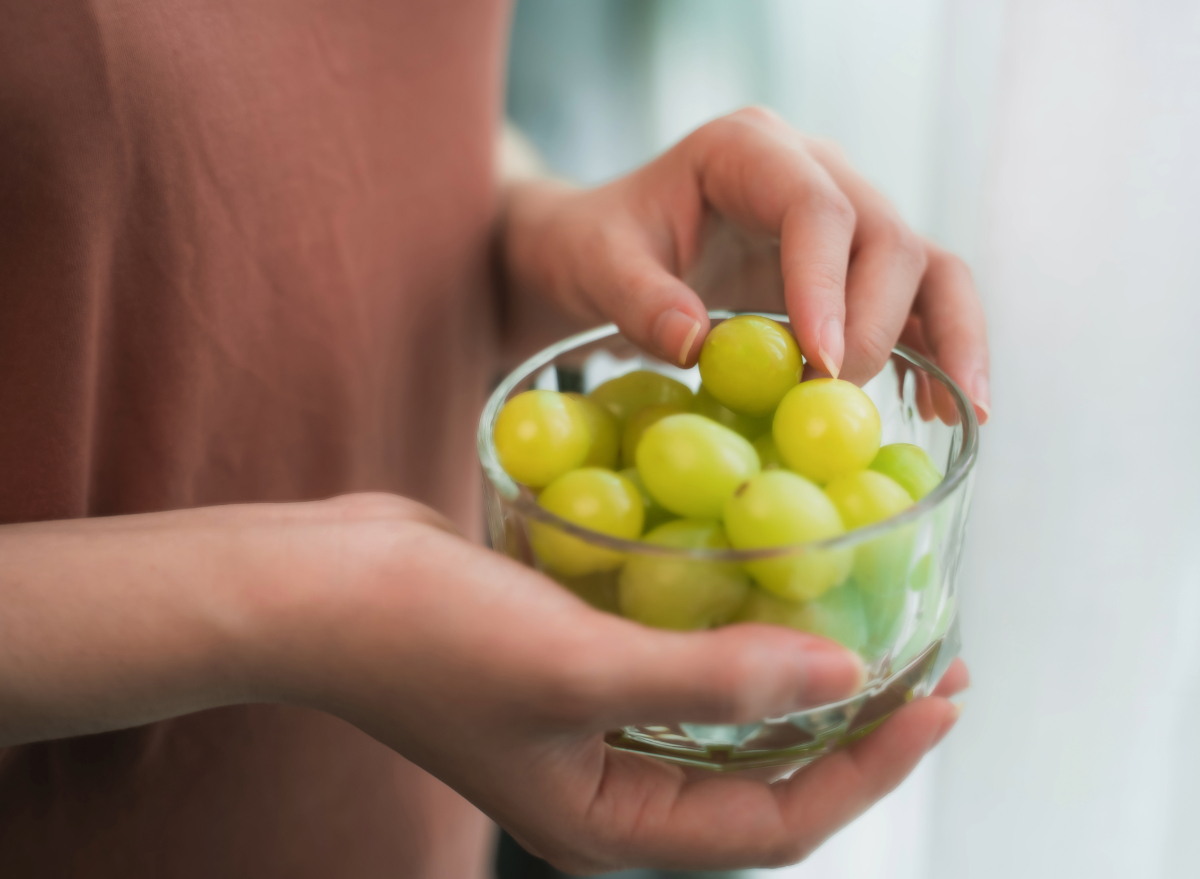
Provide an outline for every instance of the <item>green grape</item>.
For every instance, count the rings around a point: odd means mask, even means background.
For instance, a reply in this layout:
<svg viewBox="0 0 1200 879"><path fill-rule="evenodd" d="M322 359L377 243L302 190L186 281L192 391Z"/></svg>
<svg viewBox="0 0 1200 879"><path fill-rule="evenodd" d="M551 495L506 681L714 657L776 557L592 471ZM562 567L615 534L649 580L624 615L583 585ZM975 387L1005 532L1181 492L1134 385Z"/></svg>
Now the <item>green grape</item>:
<svg viewBox="0 0 1200 879"><path fill-rule="evenodd" d="M851 650L858 651L868 642L869 633L863 611L861 595L848 584L828 591L813 601L797 602L788 601L762 589L754 588L735 616L735 620L743 622L762 622L785 626L829 638Z"/></svg>
<svg viewBox="0 0 1200 879"><path fill-rule="evenodd" d="M919 501L937 486L942 480L942 475L924 450L918 446L905 443L894 443L881 447L868 468L888 476L903 487L915 501Z"/></svg>
<svg viewBox="0 0 1200 879"><path fill-rule="evenodd" d="M588 397L577 393L566 394L579 404L584 413L588 423L592 439L588 454L582 465L614 469L618 464L620 436L615 417L606 409Z"/></svg>
<svg viewBox="0 0 1200 879"><path fill-rule="evenodd" d="M816 379L796 385L781 401L774 417L772 432L781 457L790 469L819 484L824 484L842 475L865 469L879 451L882 421L871 399L860 389L846 380Z"/></svg>
<svg viewBox="0 0 1200 879"><path fill-rule="evenodd" d="M800 351L794 338L782 325L770 319L754 315L742 315L722 322L710 331L700 352L699 367L703 383L717 401L733 411L752 416L766 416L774 410L786 393L798 383L803 365Z"/></svg>
<svg viewBox="0 0 1200 879"><path fill-rule="evenodd" d="M702 415L740 434L750 441L771 431L771 417L754 417L737 413L718 402L702 384L692 402L692 412Z"/></svg>
<svg viewBox="0 0 1200 879"><path fill-rule="evenodd" d="M862 589L853 578L845 587L854 588L862 596L862 605L869 635L866 651L868 655L879 656L891 649L904 621L908 592L903 589L879 592L872 592Z"/></svg>
<svg viewBox="0 0 1200 879"><path fill-rule="evenodd" d="M847 529L852 530L882 521L912 506L914 501L901 486L889 477L871 470L865 470L838 478L827 485L824 491L836 507ZM910 524L886 532L859 545L855 548L854 576L864 593L878 594L903 590L914 537L914 526Z"/></svg>
<svg viewBox="0 0 1200 879"><path fill-rule="evenodd" d="M689 409L693 395L691 390L680 382L658 373L646 370L637 370L607 381L595 388L589 396L610 411L617 420L619 427L623 427L628 418L638 411L652 405L672 404L684 410Z"/></svg>
<svg viewBox="0 0 1200 879"><path fill-rule="evenodd" d="M699 415L689 413L667 416L646 430L637 449L636 465L643 482L653 498L667 509L682 516L703 519L718 519L727 500L741 483L759 471L759 461L753 446L743 437L733 431Z"/></svg>
<svg viewBox="0 0 1200 879"><path fill-rule="evenodd" d="M534 488L541 488L562 474L580 466L588 455L592 440L585 411L577 402L564 394L543 390L530 390L517 395L506 402L497 419L493 439L501 466L515 480Z"/></svg>
<svg viewBox="0 0 1200 879"><path fill-rule="evenodd" d="M636 486L614 472L599 468L581 468L562 475L543 490L538 498L538 504L548 511L579 526L610 536L633 540L641 534L644 518L644 507ZM590 544L551 525L533 520L530 524L530 542L535 554L547 570L568 578L618 568L624 559L620 553Z"/></svg>
<svg viewBox="0 0 1200 879"><path fill-rule="evenodd" d="M644 504L644 531L649 531L666 522L676 518L674 514L664 508L649 494L635 467L630 467L619 471L619 474L627 479L636 486Z"/></svg>
<svg viewBox="0 0 1200 879"><path fill-rule="evenodd" d="M645 431L652 425L670 415L680 414L688 410L673 404L660 404L646 407L636 412L627 419L621 438L621 455L623 465L627 467L635 466L636 460L636 450Z"/></svg>
<svg viewBox="0 0 1200 879"><path fill-rule="evenodd" d="M783 547L836 537L845 531L835 506L817 486L790 471L780 469L764 471L740 486L724 507L724 519L727 535L732 545L739 550ZM845 550L801 551L776 558L745 562L744 567L760 586L782 598L793 601L811 600L843 582L849 573L853 556Z"/></svg>
<svg viewBox="0 0 1200 879"><path fill-rule="evenodd" d="M555 576L554 579L577 596L596 609L616 615L620 614L617 597L617 570L607 570L576 577Z"/></svg>
<svg viewBox="0 0 1200 879"><path fill-rule="evenodd" d="M772 434L768 432L754 441L753 446L758 454L762 470L779 469L786 467L776 446Z"/></svg>
<svg viewBox="0 0 1200 879"><path fill-rule="evenodd" d="M688 630L713 627L727 622L744 600L750 587L749 579L736 563L629 554L620 575L618 596L621 614L646 625L669 629ZM719 522L708 520L680 519L662 525L646 535L642 541L654 545L686 550L707 549L715 550L728 549L729 545Z"/></svg>

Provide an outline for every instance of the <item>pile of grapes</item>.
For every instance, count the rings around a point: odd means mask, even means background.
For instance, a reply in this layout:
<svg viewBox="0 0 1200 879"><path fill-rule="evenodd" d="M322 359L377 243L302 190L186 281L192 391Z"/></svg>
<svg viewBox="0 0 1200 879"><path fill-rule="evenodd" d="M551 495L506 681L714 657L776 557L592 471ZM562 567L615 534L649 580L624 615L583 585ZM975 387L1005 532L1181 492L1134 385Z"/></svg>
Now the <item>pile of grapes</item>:
<svg viewBox="0 0 1200 879"><path fill-rule="evenodd" d="M561 518L598 533L679 550L755 550L821 541L896 515L930 492L943 478L921 447L899 443L881 447L881 419L869 397L851 382L825 378L800 382L803 361L795 339L782 325L765 317L744 315L717 324L706 339L699 360L702 385L697 393L659 372L635 371L605 382L586 395L532 389L509 399L498 416L493 436L500 463L512 478L537 492L537 504ZM863 653L884 644L903 605L905 587L919 588L930 558L912 564L913 527L894 529L852 548L799 552L737 564L676 555L624 554L585 541L543 522L530 525L530 544L543 569L595 605L649 625L682 630L712 627L735 621L771 622L821 634Z"/></svg>

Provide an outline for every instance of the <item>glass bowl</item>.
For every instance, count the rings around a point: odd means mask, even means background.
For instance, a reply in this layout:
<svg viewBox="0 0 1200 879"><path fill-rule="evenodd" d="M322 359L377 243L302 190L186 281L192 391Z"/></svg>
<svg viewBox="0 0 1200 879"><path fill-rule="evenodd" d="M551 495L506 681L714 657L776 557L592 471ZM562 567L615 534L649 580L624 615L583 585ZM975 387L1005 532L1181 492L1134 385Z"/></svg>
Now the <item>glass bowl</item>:
<svg viewBox="0 0 1200 879"><path fill-rule="evenodd" d="M845 582L804 606L800 627L835 638L860 653L867 667L867 679L861 692L843 701L742 725L675 724L631 726L608 733L609 745L681 764L721 770L803 764L870 731L905 702L930 693L959 649L956 609L957 578L977 455L978 427L973 407L961 390L929 360L904 347L896 348L884 370L863 387L880 412L884 443L905 442L921 446L945 473L942 483L920 501L891 519L824 541L765 550L678 550L610 537L567 522L537 505L535 494L509 477L500 465L493 442L494 426L502 405L514 395L533 388L587 393L606 380L636 369L652 370L679 380L695 391L700 385L699 369L682 370L645 354L610 324L567 338L533 356L503 380L488 400L479 425L478 450L484 473L488 527L493 548L540 570L545 570L530 544L531 527L557 529L593 546L632 556L743 564L770 559L841 558L849 574ZM571 579L546 573L599 609L617 612L618 569ZM958 417L945 420L922 417L918 404L918 385L941 386L954 402ZM710 311L714 324L738 312ZM764 315L787 326L785 315Z"/></svg>

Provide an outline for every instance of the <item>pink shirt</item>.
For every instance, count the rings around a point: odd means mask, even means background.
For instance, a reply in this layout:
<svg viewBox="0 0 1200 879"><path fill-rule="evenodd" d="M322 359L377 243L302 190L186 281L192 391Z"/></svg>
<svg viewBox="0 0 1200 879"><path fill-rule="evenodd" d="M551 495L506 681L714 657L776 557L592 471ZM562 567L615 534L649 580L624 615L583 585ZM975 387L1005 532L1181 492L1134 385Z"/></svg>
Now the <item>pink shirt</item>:
<svg viewBox="0 0 1200 879"><path fill-rule="evenodd" d="M149 511L234 502L303 500L363 489L393 491L432 505L474 534L481 518L472 431L495 361L495 305L488 273L494 204L492 143L499 114L507 4L490 0L8 0L0 33L0 469L0 523ZM251 707L218 710L133 730L0 751L0 876L347 877L467 874L477 864L485 841L482 817L439 783L342 722L297 708Z"/></svg>

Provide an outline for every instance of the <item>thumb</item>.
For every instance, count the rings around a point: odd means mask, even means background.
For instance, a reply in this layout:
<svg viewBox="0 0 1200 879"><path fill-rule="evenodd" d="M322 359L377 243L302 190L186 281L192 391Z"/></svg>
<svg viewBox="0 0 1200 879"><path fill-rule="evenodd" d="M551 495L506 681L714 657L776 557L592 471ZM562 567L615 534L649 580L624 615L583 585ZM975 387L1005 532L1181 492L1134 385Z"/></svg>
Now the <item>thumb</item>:
<svg viewBox="0 0 1200 879"><path fill-rule="evenodd" d="M634 241L615 246L609 256L606 268L592 284L591 298L599 310L615 322L625 336L647 351L676 366L689 367L694 364L709 328L707 310L695 292L666 268L648 248L639 242Z"/></svg>
<svg viewBox="0 0 1200 879"><path fill-rule="evenodd" d="M605 670L597 698L598 727L606 729L628 724L690 722L703 723L747 723L845 699L861 688L865 674L859 656L827 639L777 626L761 624L741 624L703 632L665 632L630 624L630 634L618 650L610 643L605 651Z"/></svg>

